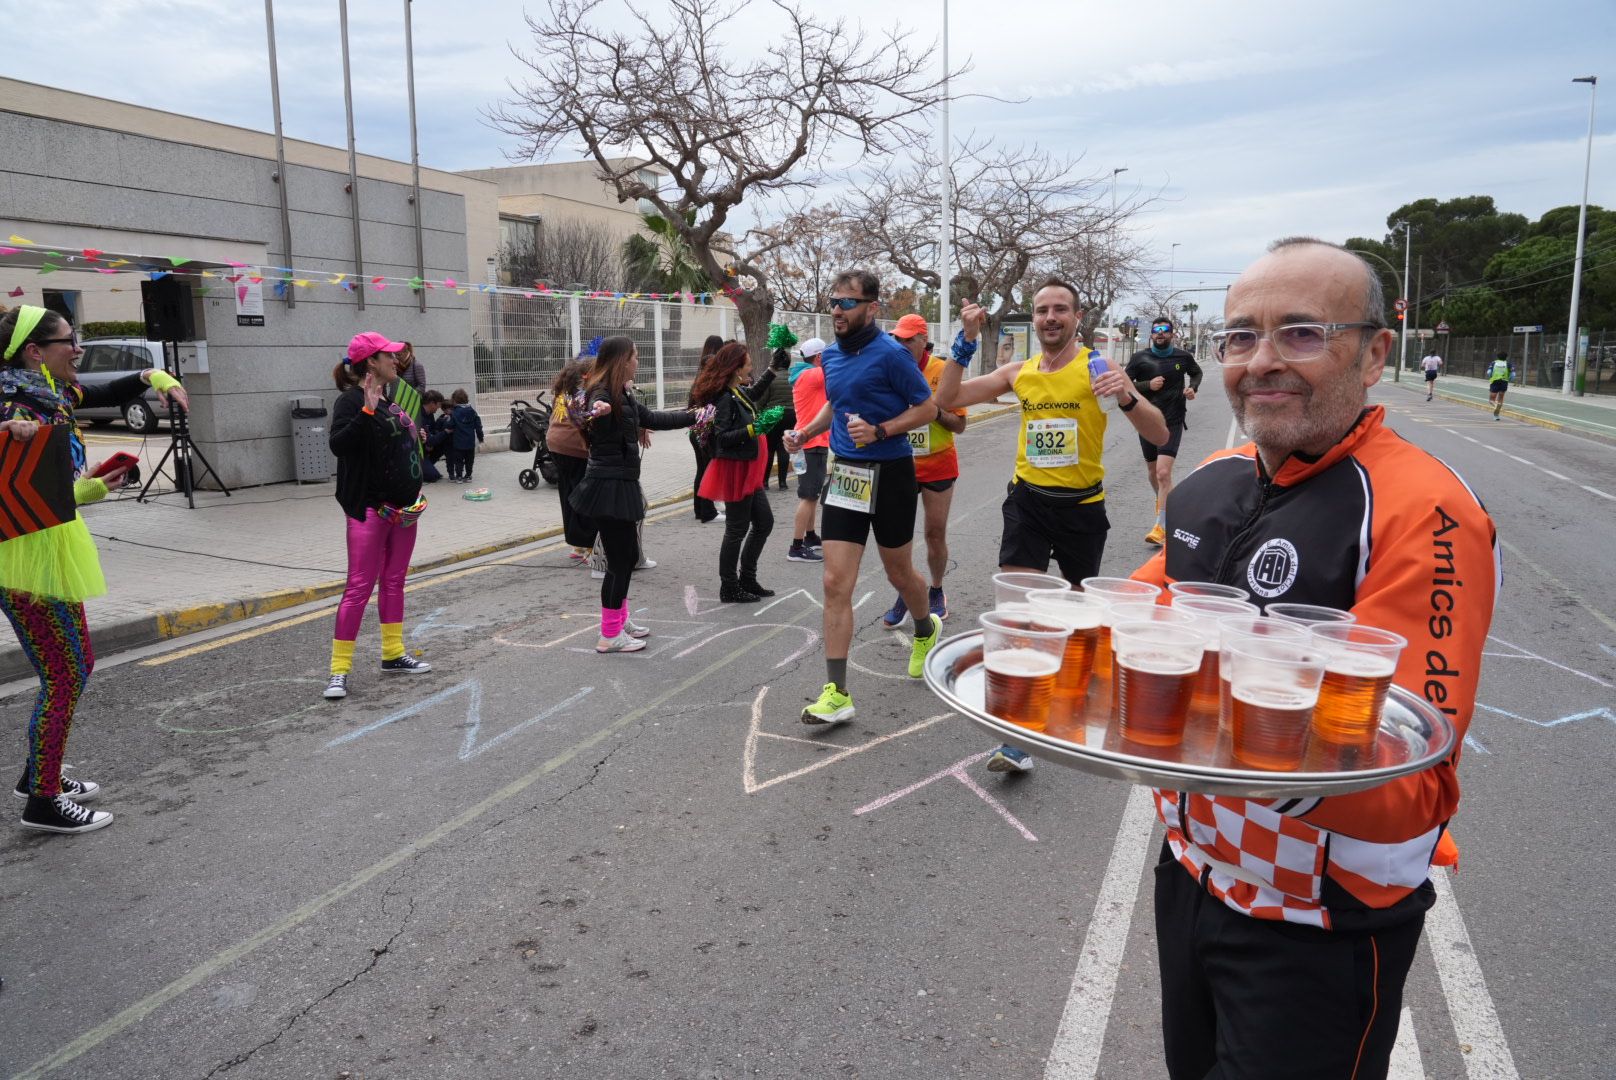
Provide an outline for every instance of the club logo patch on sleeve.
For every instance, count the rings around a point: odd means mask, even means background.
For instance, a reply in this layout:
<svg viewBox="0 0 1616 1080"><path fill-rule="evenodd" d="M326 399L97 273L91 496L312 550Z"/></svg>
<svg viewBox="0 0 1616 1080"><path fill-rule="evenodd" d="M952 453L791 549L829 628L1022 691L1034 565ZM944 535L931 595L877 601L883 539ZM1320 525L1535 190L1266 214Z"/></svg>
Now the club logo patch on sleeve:
<svg viewBox="0 0 1616 1080"><path fill-rule="evenodd" d="M1290 541L1280 538L1267 540L1255 553L1248 564L1247 579L1253 593L1269 600L1286 593L1294 582L1298 572L1299 558L1297 550Z"/></svg>

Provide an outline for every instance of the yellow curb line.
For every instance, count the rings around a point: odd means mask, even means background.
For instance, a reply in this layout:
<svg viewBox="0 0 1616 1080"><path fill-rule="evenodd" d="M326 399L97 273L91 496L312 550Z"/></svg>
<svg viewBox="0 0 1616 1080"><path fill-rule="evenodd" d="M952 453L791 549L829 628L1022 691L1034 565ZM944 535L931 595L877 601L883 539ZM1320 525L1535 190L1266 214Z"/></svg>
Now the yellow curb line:
<svg viewBox="0 0 1616 1080"><path fill-rule="evenodd" d="M1506 406L1500 415L1555 431L1565 431L1565 425L1559 422L1546 420L1525 414ZM1436 395L1446 401L1456 403L1490 413L1492 409L1492 405L1448 393L1438 389ZM1409 391L1415 393L1424 387L1404 386ZM1402 386L1399 382L1392 385Z"/></svg>
<svg viewBox="0 0 1616 1080"><path fill-rule="evenodd" d="M155 640L165 640L268 614L338 594L345 588L345 581L334 580L310 586L280 590L245 599L207 604L154 615ZM540 532L450 553L411 565L409 575L418 574L549 539L562 534L562 526L556 526ZM693 492L688 489L681 494L660 499L647 505L650 511L691 499Z"/></svg>

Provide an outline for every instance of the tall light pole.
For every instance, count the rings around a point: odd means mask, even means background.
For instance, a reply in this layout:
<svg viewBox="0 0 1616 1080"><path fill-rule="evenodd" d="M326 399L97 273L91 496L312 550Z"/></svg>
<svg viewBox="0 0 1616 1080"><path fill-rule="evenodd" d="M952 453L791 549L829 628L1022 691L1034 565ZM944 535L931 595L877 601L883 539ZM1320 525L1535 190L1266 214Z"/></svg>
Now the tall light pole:
<svg viewBox="0 0 1616 1080"><path fill-rule="evenodd" d="M1578 323L1581 279L1583 266L1587 205L1594 131L1597 76L1573 78L1573 83L1586 83L1590 85L1590 114L1582 200L1579 215L1563 377L1561 393L1568 396L1573 390L1574 370L1578 362ZM1584 393L1583 372L1576 371L1576 391L1579 397Z"/></svg>
<svg viewBox="0 0 1616 1080"><path fill-rule="evenodd" d="M1170 245L1170 278L1169 287L1171 291L1174 287L1176 272L1176 248L1182 244L1176 242Z"/></svg>
<svg viewBox="0 0 1616 1080"><path fill-rule="evenodd" d="M1111 209L1114 221L1115 216L1116 206L1117 176L1123 172L1128 171L1128 167L1116 167L1111 172Z"/></svg>
<svg viewBox="0 0 1616 1080"><path fill-rule="evenodd" d="M939 149L939 158L942 175L942 199L939 246L939 347L945 356L952 343L950 331L951 281L951 219L952 185L950 162L948 18L949 0L943 0L942 25L942 63L943 69L941 113L941 145ZM985 357L987 350L984 344L983 352Z"/></svg>
<svg viewBox="0 0 1616 1080"><path fill-rule="evenodd" d="M1393 275L1396 280L1399 296L1404 292L1404 280L1398 277L1396 267L1380 256L1368 251L1354 250L1353 253L1364 258L1371 258L1385 266ZM1401 364L1394 365L1394 382L1400 382Z"/></svg>
<svg viewBox="0 0 1616 1080"><path fill-rule="evenodd" d="M1402 280L1404 292L1410 279L1411 225L1407 220L1400 220L1394 227L1401 227L1405 234L1405 263ZM1406 366L1408 322L1407 311L1400 311L1401 330L1399 352L1398 373ZM1406 295L1397 298L1406 305Z"/></svg>

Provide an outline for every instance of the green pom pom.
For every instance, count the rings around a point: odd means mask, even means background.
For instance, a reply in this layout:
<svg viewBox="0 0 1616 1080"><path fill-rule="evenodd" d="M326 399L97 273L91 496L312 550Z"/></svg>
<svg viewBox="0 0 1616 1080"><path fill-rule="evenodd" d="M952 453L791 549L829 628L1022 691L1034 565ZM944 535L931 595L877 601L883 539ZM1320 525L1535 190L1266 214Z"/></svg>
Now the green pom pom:
<svg viewBox="0 0 1616 1080"><path fill-rule="evenodd" d="M770 324L766 348L771 351L781 349L788 349L797 344L800 338L787 326L783 324Z"/></svg>
<svg viewBox="0 0 1616 1080"><path fill-rule="evenodd" d="M776 405L763 410L758 416L753 426L755 431L759 434L766 434L772 431L781 421L784 415L784 407Z"/></svg>

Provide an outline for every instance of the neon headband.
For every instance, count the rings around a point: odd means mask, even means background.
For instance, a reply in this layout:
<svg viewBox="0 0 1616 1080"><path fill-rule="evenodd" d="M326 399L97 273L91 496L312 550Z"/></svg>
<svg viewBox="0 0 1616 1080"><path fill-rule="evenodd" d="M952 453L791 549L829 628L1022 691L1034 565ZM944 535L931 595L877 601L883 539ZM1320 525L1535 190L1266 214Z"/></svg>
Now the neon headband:
<svg viewBox="0 0 1616 1080"><path fill-rule="evenodd" d="M10 341L5 350L3 360L10 361L48 313L47 309L31 305L19 305L18 316Z"/></svg>

